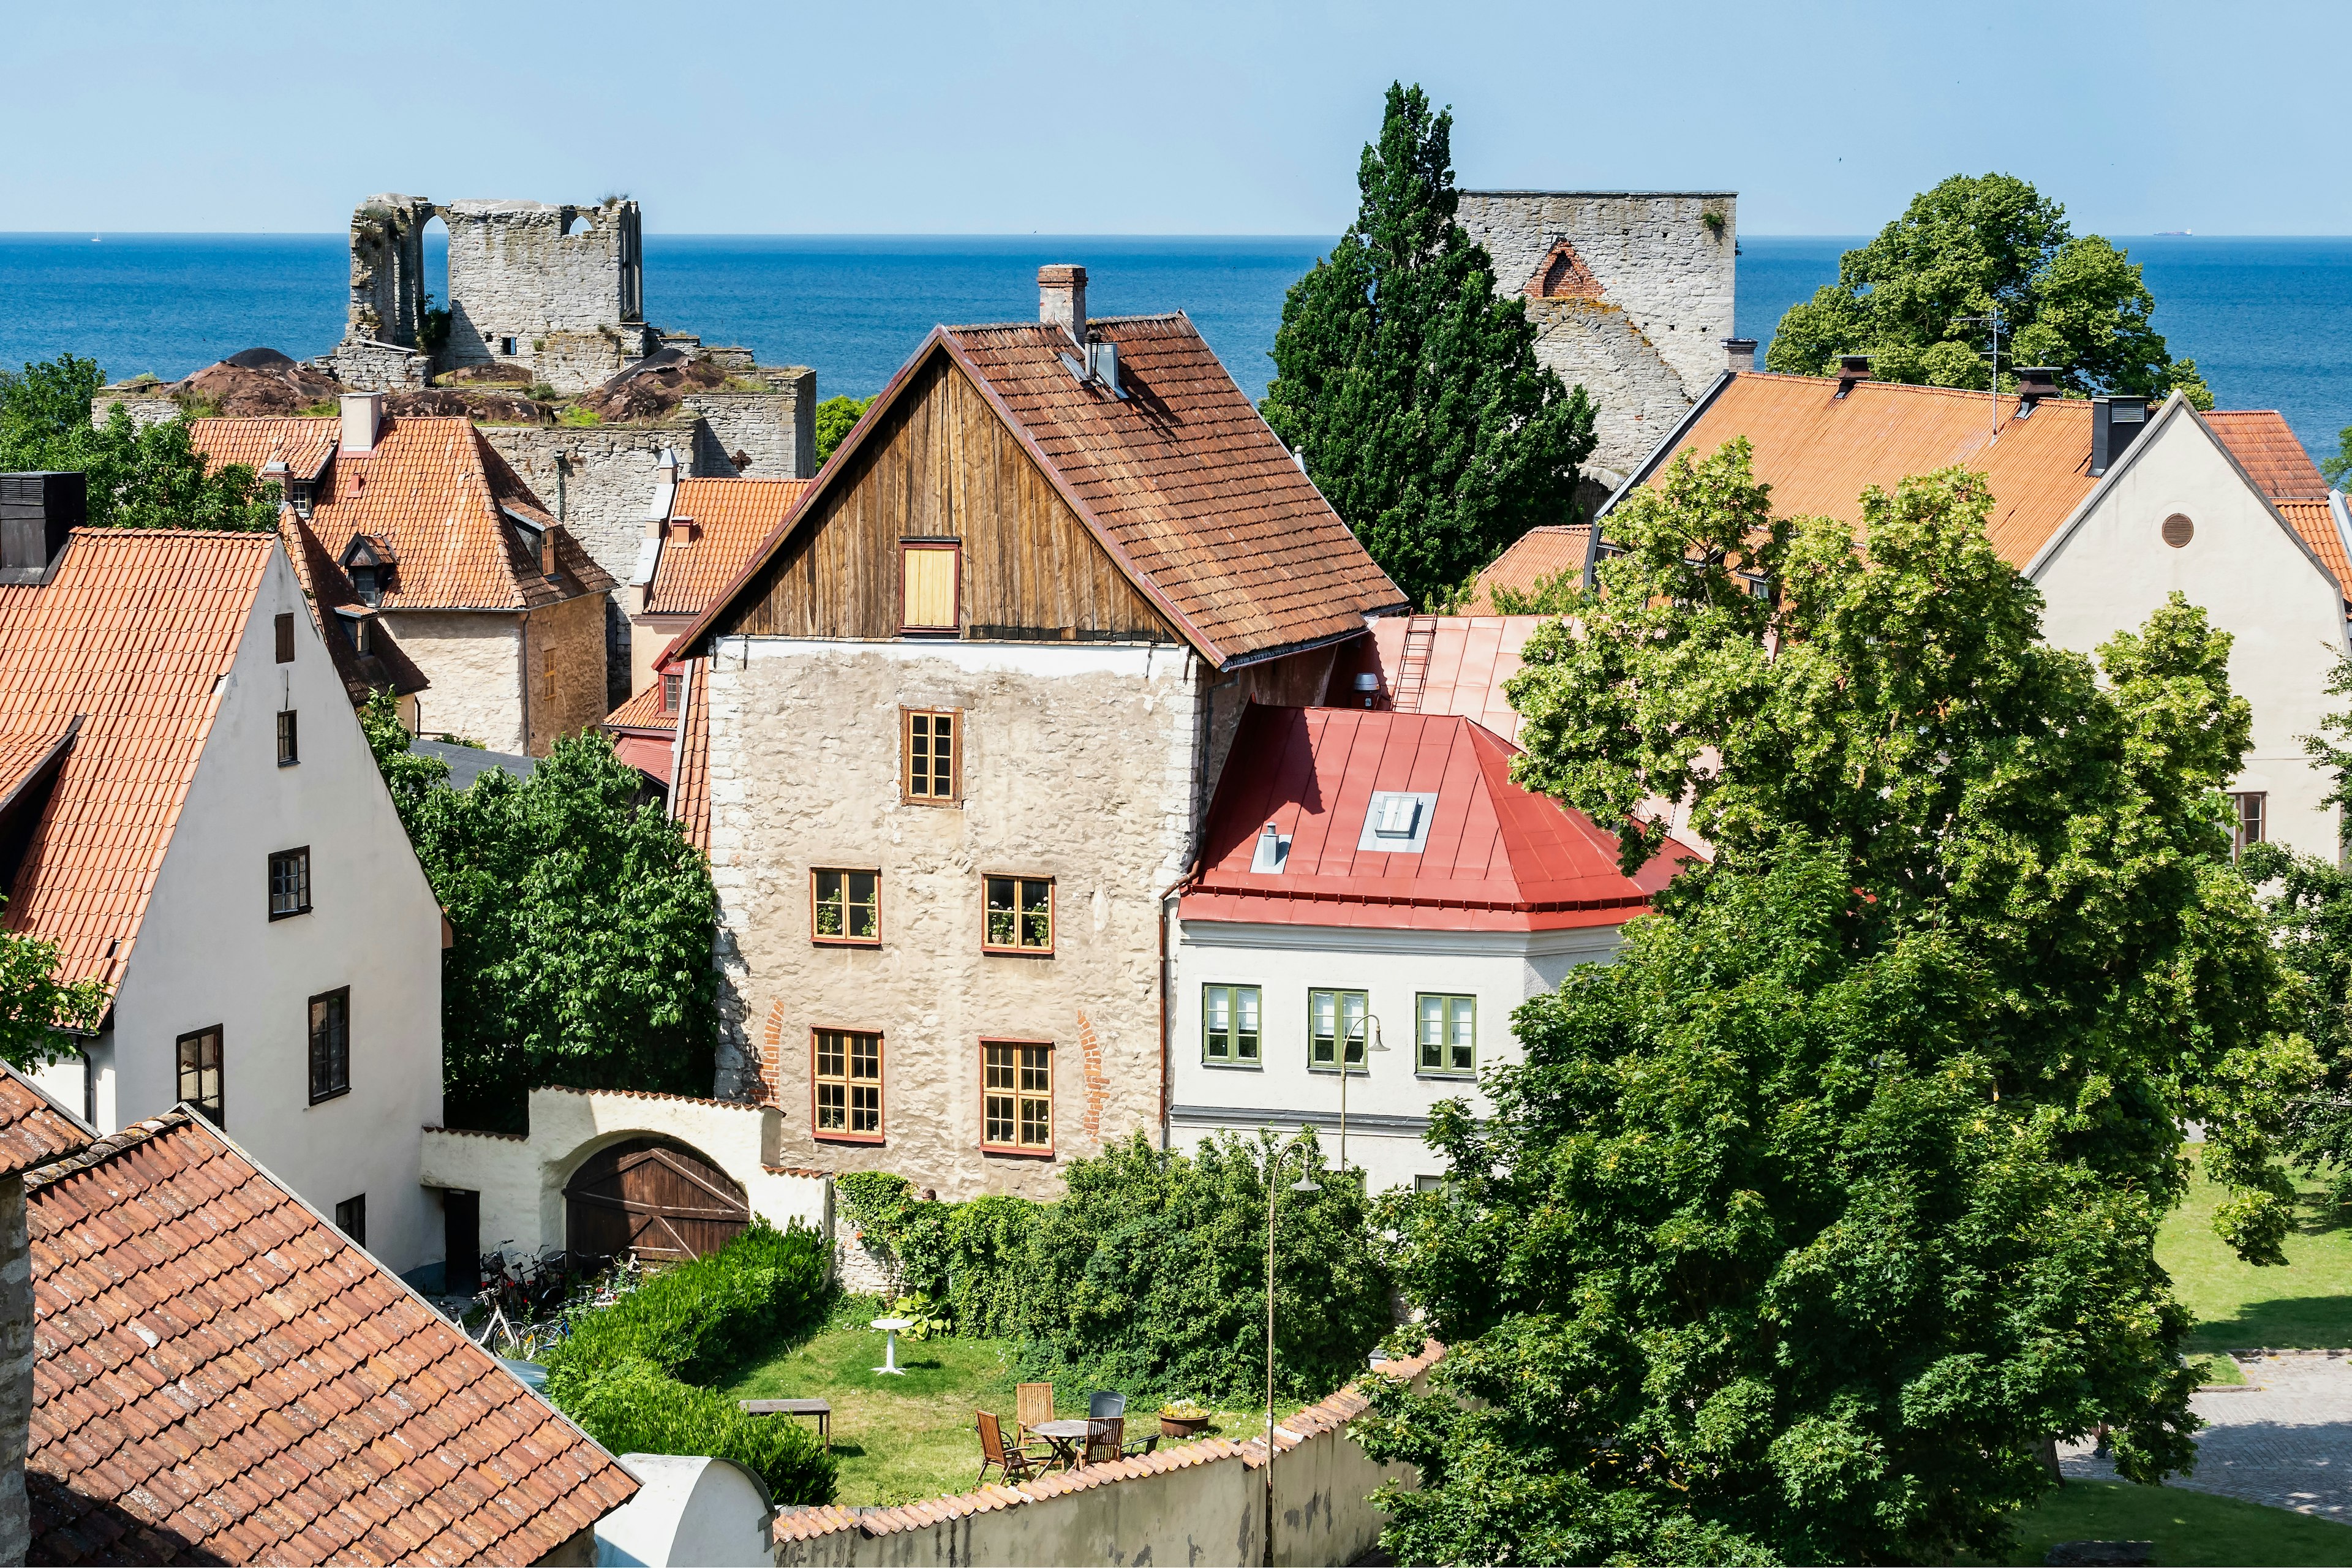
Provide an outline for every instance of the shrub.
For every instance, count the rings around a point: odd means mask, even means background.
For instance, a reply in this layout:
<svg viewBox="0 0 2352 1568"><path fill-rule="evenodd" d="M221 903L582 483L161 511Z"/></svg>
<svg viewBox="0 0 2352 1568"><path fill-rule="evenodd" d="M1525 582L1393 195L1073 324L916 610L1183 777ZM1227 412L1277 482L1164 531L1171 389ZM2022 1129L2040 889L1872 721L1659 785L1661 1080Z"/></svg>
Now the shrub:
<svg viewBox="0 0 2352 1568"><path fill-rule="evenodd" d="M749 1417L705 1385L718 1381L740 1361L818 1321L826 1305L824 1247L819 1236L796 1225L782 1232L761 1221L725 1249L660 1271L612 1307L576 1313L572 1332L548 1357L550 1397L606 1447L622 1451L706 1455L740 1460L762 1475L779 1504L821 1503L833 1497L834 1461L799 1424Z"/></svg>

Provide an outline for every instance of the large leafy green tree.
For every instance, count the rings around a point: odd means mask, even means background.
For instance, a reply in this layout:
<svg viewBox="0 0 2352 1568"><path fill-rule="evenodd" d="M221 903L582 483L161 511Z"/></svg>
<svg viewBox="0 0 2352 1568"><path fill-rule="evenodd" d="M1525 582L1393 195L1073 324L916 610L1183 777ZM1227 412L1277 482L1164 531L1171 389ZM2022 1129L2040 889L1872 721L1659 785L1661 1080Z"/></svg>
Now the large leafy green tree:
<svg viewBox="0 0 2352 1568"><path fill-rule="evenodd" d="M2178 387L2201 408L2213 401L2191 360L2174 361L2150 322L2155 302L2126 255L2098 236L2074 236L2061 206L2012 175L1952 176L1919 195L1868 245L1841 257L1839 280L1784 313L1766 354L1769 369L1813 375L1832 370L1840 353L1869 353L1874 378L1906 384L1984 388L1991 384L1986 327L1963 321L1998 306L2004 323L2002 366L2027 365L2055 367L2062 386L2073 394L2117 393L2160 397Z"/></svg>
<svg viewBox="0 0 2352 1568"><path fill-rule="evenodd" d="M368 735L427 876L457 933L444 963L445 1116L452 1125L509 1131L524 1127L528 1089L542 1085L709 1095L718 1019L711 945L718 907L706 860L658 806L641 803L643 779L596 733L564 740L522 780L492 769L462 792L446 787L446 766L415 755L385 695L364 716Z"/></svg>
<svg viewBox="0 0 2352 1568"><path fill-rule="evenodd" d="M1391 85L1379 142L1366 146L1360 166L1360 214L1332 252L1289 289L1272 355L1278 372L1261 407L1277 436L1303 456L1309 475L1382 568L1418 604L1431 604L1486 563L1531 526L1571 520L1580 463L1593 447L1593 412L1580 386L1570 390L1535 358L1536 332L1520 299L1497 297L1489 256L1457 223L1448 112L1433 112L1422 89Z"/></svg>
<svg viewBox="0 0 2352 1568"><path fill-rule="evenodd" d="M2292 1194L2273 1156L2292 1100L2318 1066L2281 1010L2280 964L2230 849L2222 790L2249 743L2248 707L2227 686L2228 640L2179 597L2090 659L2042 642L2038 595L1987 543L1982 476L1954 469L1864 495L1864 526L1775 516L1738 441L1703 460L1685 455L1614 517L1625 552L1561 622L1531 638L1509 695L1523 715L1521 779L1622 830L1622 864L1638 870L1664 847L1658 802L1681 802L1718 858L1679 877L1633 935L1624 973L1581 973L1519 1015L1527 1068L1496 1074L1494 1130L1441 1116L1434 1135L1455 1161L1454 1193L1400 1205L1408 1285L1459 1351L1455 1386L1495 1404L1475 1419L1440 1405L1395 1406L1394 1450L1435 1466L1423 1502L1400 1505L1401 1552L1431 1562L1492 1562L1554 1551L1689 1559L1918 1561L1995 1543L2046 1439L2110 1423L2127 1474L2148 1479L2188 1460L2182 1317L2147 1253L2156 1219L2185 1189L2181 1124L2206 1122L2208 1171L2233 1189L2216 1224L2249 1260L2279 1262Z"/></svg>
<svg viewBox="0 0 2352 1568"><path fill-rule="evenodd" d="M275 527L280 488L259 482L250 467L228 464L208 473L203 455L194 448L186 421L177 418L140 428L119 407L99 426L90 423L91 401L103 378L94 362L68 355L54 361L26 364L21 373L0 372L0 470L75 470L88 474L88 522L91 525L261 531Z"/></svg>

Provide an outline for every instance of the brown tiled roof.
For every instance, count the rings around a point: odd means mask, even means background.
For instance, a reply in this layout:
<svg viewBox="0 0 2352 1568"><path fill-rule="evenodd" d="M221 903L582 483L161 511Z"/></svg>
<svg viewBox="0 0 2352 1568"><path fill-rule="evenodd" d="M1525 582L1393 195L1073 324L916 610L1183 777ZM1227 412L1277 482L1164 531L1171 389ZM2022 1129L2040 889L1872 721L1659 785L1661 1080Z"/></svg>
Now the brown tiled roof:
<svg viewBox="0 0 2352 1568"><path fill-rule="evenodd" d="M1213 665L1360 632L1366 615L1404 608L1407 602L1307 478L1183 314L1094 320L1089 338L1117 344L1126 399L1076 380L1057 356L1073 346L1059 326L1031 323L935 328L813 483L824 488L883 420L877 418L935 353L946 352L968 374L1109 554ZM691 649L726 608L723 594L675 646ZM784 542L782 531L770 536L728 591L736 592Z"/></svg>
<svg viewBox="0 0 2352 1568"><path fill-rule="evenodd" d="M703 478L679 479L671 513L673 520L692 520L692 531L679 531L663 543L648 596L647 614L700 614L736 578L814 481L803 479L745 478Z"/></svg>
<svg viewBox="0 0 2352 1568"><path fill-rule="evenodd" d="M662 710L662 682L656 679L608 714L602 726L605 731L626 730L650 731L675 733L677 715Z"/></svg>
<svg viewBox="0 0 2352 1568"><path fill-rule="evenodd" d="M2274 410L2233 410L2208 412L2201 416L2267 497L2275 502L2293 500L2326 500L2330 487L2280 413Z"/></svg>
<svg viewBox="0 0 2352 1568"><path fill-rule="evenodd" d="M339 607L358 605L361 602L341 568L290 506L279 510L279 533L310 606L312 616L345 689L355 705L364 702L373 690L386 686L404 696L428 689L430 682L388 633L372 639L373 653L360 655L345 618L331 613Z"/></svg>
<svg viewBox="0 0 2352 1568"><path fill-rule="evenodd" d="M308 521L302 522L337 574L343 550L357 534L378 536L391 544L397 562L380 603L386 609L525 609L560 602L583 593L610 591L614 583L565 531L559 529L555 578L543 577L514 529L510 512L543 528L555 526L552 516L467 417L387 416L371 453L337 452L327 466ZM215 463L226 460L215 452L252 444L238 426L289 421L208 420L198 444Z"/></svg>
<svg viewBox="0 0 2352 1568"><path fill-rule="evenodd" d="M27 1195L37 1354L26 1475L34 1562L223 1563L530 1563L589 1527L637 1489L617 1462L207 1123L179 1110L130 1128L34 1174Z"/></svg>
<svg viewBox="0 0 2352 1568"><path fill-rule="evenodd" d="M0 915L5 928L58 942L65 979L120 977L217 707L216 683L230 668L276 540L268 533L76 529L51 581L13 611L0 639L0 733L55 733L79 715L84 719Z"/></svg>
<svg viewBox="0 0 2352 1568"><path fill-rule="evenodd" d="M313 482L333 457L340 438L341 422L337 416L318 417L225 417L194 419L189 423L192 444L215 467L240 463L259 473L274 458L286 463L289 479Z"/></svg>
<svg viewBox="0 0 2352 1568"><path fill-rule="evenodd" d="M828 1505L782 1510L772 1525L772 1538L778 1542L808 1541L853 1530L870 1539L925 1528L938 1523L1213 1462L1239 1458L1247 1468L1261 1468L1266 1461L1266 1440L1261 1436L1243 1442L1210 1437L1162 1447L1152 1452L1046 1475L1014 1485L990 1484L964 1493L893 1506L854 1508ZM1275 1429L1276 1451L1286 1453L1316 1436L1336 1431L1371 1407L1369 1396L1351 1385L1284 1419ZM1444 1356L1445 1347L1427 1340L1420 1355L1408 1361L1382 1363L1372 1374L1409 1383Z"/></svg>
<svg viewBox="0 0 2352 1568"><path fill-rule="evenodd" d="M16 1174L65 1155L79 1152L91 1145L92 1134L48 1100L43 1092L5 1064L0 1064L0 1174Z"/></svg>
<svg viewBox="0 0 2352 1568"><path fill-rule="evenodd" d="M1497 585L1531 596L1543 580L1558 578L1565 574L1580 582L1591 533L1591 524L1537 526L1520 537L1476 577L1470 600L1458 610L1462 616L1495 616L1492 595Z"/></svg>
<svg viewBox="0 0 2352 1568"><path fill-rule="evenodd" d="M688 678L677 768L671 794L671 814L684 825L688 839L708 857L710 851L710 821L711 817L709 679L711 668L708 658L679 661Z"/></svg>

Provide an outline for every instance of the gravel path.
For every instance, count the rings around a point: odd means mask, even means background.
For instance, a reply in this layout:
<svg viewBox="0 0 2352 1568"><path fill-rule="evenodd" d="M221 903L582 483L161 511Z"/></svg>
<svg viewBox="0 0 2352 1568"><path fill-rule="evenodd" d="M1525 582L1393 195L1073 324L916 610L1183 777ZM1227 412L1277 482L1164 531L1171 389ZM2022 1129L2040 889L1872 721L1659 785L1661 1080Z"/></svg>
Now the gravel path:
<svg viewBox="0 0 2352 1568"><path fill-rule="evenodd" d="M2204 1392L2194 1396L2191 1406L2208 1425L2197 1434L2199 1455L2195 1475L2170 1479L2166 1484L2225 1495L2352 1523L2352 1356L2341 1352L2285 1352L2239 1360L2250 1385L2244 1391ZM2094 1456L2087 1443L2061 1447L2062 1469L2070 1478L2114 1479L2112 1461Z"/></svg>

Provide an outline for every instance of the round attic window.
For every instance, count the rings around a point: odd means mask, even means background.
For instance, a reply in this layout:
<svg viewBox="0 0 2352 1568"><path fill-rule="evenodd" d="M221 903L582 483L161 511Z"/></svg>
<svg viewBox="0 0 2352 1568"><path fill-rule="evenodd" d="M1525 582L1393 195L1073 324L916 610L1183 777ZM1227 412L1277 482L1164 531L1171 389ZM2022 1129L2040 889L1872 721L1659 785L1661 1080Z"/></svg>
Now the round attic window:
<svg viewBox="0 0 2352 1568"><path fill-rule="evenodd" d="M2161 526L2161 536L2166 544L2176 549L2184 547L2191 541L2194 531L2193 522L2186 514L2175 513L2166 517Z"/></svg>

